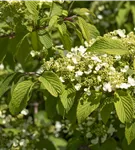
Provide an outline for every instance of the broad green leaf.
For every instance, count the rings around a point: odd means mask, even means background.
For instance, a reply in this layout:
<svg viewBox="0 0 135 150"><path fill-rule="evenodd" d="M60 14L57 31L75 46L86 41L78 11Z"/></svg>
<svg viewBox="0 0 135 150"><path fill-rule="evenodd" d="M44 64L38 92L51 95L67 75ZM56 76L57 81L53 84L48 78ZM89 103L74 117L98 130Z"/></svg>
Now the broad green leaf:
<svg viewBox="0 0 135 150"><path fill-rule="evenodd" d="M81 32L80 32L75 24L69 21L66 21L66 23L72 26L76 33L82 44L84 43L84 40Z"/></svg>
<svg viewBox="0 0 135 150"><path fill-rule="evenodd" d="M67 141L62 138L59 137L59 138L52 136L49 137L49 138L53 143L55 146L56 148L57 146L57 150L59 150L59 148L65 150L66 150L67 142Z"/></svg>
<svg viewBox="0 0 135 150"><path fill-rule="evenodd" d="M54 16L55 15L59 16L62 15L62 10L63 10L61 5L57 3L53 2L52 4L51 11L51 15L49 16Z"/></svg>
<svg viewBox="0 0 135 150"><path fill-rule="evenodd" d="M55 16L52 16L49 22L49 28L51 29L55 26L58 21L58 17L59 18L57 15L53 15Z"/></svg>
<svg viewBox="0 0 135 150"><path fill-rule="evenodd" d="M25 108L29 99L29 95L31 91L32 85L33 87L33 82L31 81L22 81L24 82L20 82L19 85L18 83L14 90L12 96L12 98L9 104L9 109L12 115L17 115L21 110Z"/></svg>
<svg viewBox="0 0 135 150"><path fill-rule="evenodd" d="M46 90L55 97L59 96L57 95L60 94L62 93L64 89L63 90L63 86L59 78L56 74L52 72L46 71L43 75L39 77L39 80L43 85Z"/></svg>
<svg viewBox="0 0 135 150"><path fill-rule="evenodd" d="M62 25L58 24L58 28L60 35L60 37L65 49L70 51L72 46L72 42L67 30L67 28L65 24L65 23L60 24Z"/></svg>
<svg viewBox="0 0 135 150"><path fill-rule="evenodd" d="M36 24L38 16L37 4L38 6L38 1L25 1L25 4L28 10L32 15L33 19L35 22Z"/></svg>
<svg viewBox="0 0 135 150"><path fill-rule="evenodd" d="M8 38L0 38L0 62L3 61L4 58L7 52L7 48L9 40Z"/></svg>
<svg viewBox="0 0 135 150"><path fill-rule="evenodd" d="M64 108L62 102L58 99L56 107L57 113L63 117L64 118L65 117L65 113L66 113Z"/></svg>
<svg viewBox="0 0 135 150"><path fill-rule="evenodd" d="M118 115L119 120L123 123L130 122L132 121L134 112L133 107L133 100L131 96L129 95L130 94L124 91L117 91L116 93L115 91L115 95L116 101L114 103L117 115Z"/></svg>
<svg viewBox="0 0 135 150"><path fill-rule="evenodd" d="M99 93L92 93L94 94L90 96L85 98L85 100L83 96L79 101L77 108L77 117L78 123L80 123L84 121L96 108L98 108L100 100L101 94Z"/></svg>
<svg viewBox="0 0 135 150"><path fill-rule="evenodd" d="M102 108L101 113L101 117L104 123L105 124L106 124L110 116L110 114L113 108L112 103L108 104L107 104Z"/></svg>
<svg viewBox="0 0 135 150"><path fill-rule="evenodd" d="M88 42L91 40L89 39L96 38L98 35L99 37L99 32L94 25L92 25L86 22L83 18L79 17L78 18L78 24L81 30L84 37L87 41Z"/></svg>
<svg viewBox="0 0 135 150"><path fill-rule="evenodd" d="M50 93L49 95L47 95L45 102L45 109L49 118L54 119L52 118L56 117L57 112L56 107L56 105L58 100L55 96L54 98Z"/></svg>
<svg viewBox="0 0 135 150"><path fill-rule="evenodd" d="M135 121L134 123L130 123L132 124L126 126L125 130L125 134L128 144L130 144L135 138Z"/></svg>
<svg viewBox="0 0 135 150"><path fill-rule="evenodd" d="M135 140L133 140L130 144L129 146L125 137L122 142L122 150L134 150L135 146Z"/></svg>
<svg viewBox="0 0 135 150"><path fill-rule="evenodd" d="M66 91L65 89L61 95L60 94L60 99L66 111L66 113L70 110L73 105L75 97L75 90L72 88L68 88Z"/></svg>
<svg viewBox="0 0 135 150"><path fill-rule="evenodd" d="M36 31L35 31L31 33L31 40L32 46L35 51L39 51L41 47L41 43L40 43L38 35Z"/></svg>
<svg viewBox="0 0 135 150"><path fill-rule="evenodd" d="M25 35L18 44L17 46L17 50L16 55L15 55L17 59L19 62L20 64L21 62L22 67L24 67L29 55L31 50L30 47L28 40L29 34L29 33Z"/></svg>
<svg viewBox="0 0 135 150"><path fill-rule="evenodd" d="M44 46L47 50L48 49L52 47L52 39L48 33L46 33L42 35L39 35L39 38L41 42Z"/></svg>
<svg viewBox="0 0 135 150"><path fill-rule="evenodd" d="M117 145L116 141L112 138L111 138L107 140L101 145L100 150L116 150Z"/></svg>
<svg viewBox="0 0 135 150"><path fill-rule="evenodd" d="M69 139L67 147L67 150L75 150L79 149L80 146L84 143L84 139L80 138L82 137L75 138L77 137L73 137Z"/></svg>
<svg viewBox="0 0 135 150"><path fill-rule="evenodd" d="M125 8L120 8L118 12L118 15L116 17L116 21L118 25L118 27L121 27L127 20L128 14L129 16L130 7L131 7L128 1L126 4L125 2Z"/></svg>
<svg viewBox="0 0 135 150"><path fill-rule="evenodd" d="M113 39L105 37L100 37L100 38L96 40L96 41L92 46L87 49L87 51L95 52L100 53L105 53L115 55L121 55L128 54L129 52L128 50L119 39Z"/></svg>
<svg viewBox="0 0 135 150"><path fill-rule="evenodd" d="M133 6L135 5L131 6L131 9L133 18L134 26L135 24L135 6Z"/></svg>
<svg viewBox="0 0 135 150"><path fill-rule="evenodd" d="M12 82L16 74L11 74L7 76L3 81L2 83L1 81L0 88L0 97L6 92L9 90L11 82Z"/></svg>
<svg viewBox="0 0 135 150"><path fill-rule="evenodd" d="M43 137L40 137L37 143L35 143L35 148L39 150L45 149L48 150L57 150L52 141L47 138L44 139Z"/></svg>

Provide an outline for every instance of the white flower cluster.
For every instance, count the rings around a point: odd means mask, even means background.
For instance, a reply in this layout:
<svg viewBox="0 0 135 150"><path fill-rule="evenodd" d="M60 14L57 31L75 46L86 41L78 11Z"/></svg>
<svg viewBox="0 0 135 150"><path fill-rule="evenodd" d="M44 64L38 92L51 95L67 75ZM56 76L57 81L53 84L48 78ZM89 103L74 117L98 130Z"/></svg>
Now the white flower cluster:
<svg viewBox="0 0 135 150"><path fill-rule="evenodd" d="M114 91L117 89L127 89L135 86L135 79L133 75L128 74L128 70L129 70L133 69L129 67L129 63L128 62L124 63L122 62L123 60L122 56L118 55L113 55L90 53L92 52L86 52L86 47L82 46L79 47L71 48L71 52L67 52L63 58L59 58L55 60L51 57L50 61L45 62L44 66L45 70L51 70L58 74L60 78L61 81L65 84L70 81L74 84L74 86L77 91L82 90L89 96L91 95L91 90L110 92Z"/></svg>
<svg viewBox="0 0 135 150"><path fill-rule="evenodd" d="M6 0L7 2L11 4L12 3L22 2L20 1L22 0Z"/></svg>

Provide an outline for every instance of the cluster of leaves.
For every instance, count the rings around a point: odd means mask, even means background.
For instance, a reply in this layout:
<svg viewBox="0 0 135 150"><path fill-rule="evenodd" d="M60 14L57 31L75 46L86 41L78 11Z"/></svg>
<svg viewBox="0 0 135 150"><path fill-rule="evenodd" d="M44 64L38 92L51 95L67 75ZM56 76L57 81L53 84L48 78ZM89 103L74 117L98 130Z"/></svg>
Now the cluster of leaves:
<svg viewBox="0 0 135 150"><path fill-rule="evenodd" d="M2 121L0 124L6 128L2 128L2 133L12 133L3 140L1 147L4 148L7 139L16 136L15 140L23 141L20 145L25 142L23 140L24 137L18 138L22 133L21 129L23 123L27 122L28 118L18 117L23 110L27 107L31 113L34 121L27 130L34 133L38 127L37 140L31 135L27 135L28 140L26 148L49 149L60 149L63 147L70 150L75 149L107 149L111 142L112 150L118 147L126 149L129 143L133 148L132 140L135 140L134 128L135 124L134 115L135 106L134 97L134 74L135 36L133 33L126 35L121 31L111 32L101 37L99 32L94 25L90 23L93 15L87 8L75 8L71 13L72 2L46 2L30 1L14 2L10 3L5 1L0 3L0 41L1 49L0 62L7 67L7 71L2 74L4 76L8 71L9 73L0 83L0 99L7 103L6 107L7 113L11 113L11 123L7 127ZM99 74L93 70L98 65L102 62L99 58L103 58L104 56L109 58L103 60L111 66L104 66L101 72L101 77L107 73L109 67L113 67L118 75L122 76L121 83L118 88L112 88L102 81L101 90L94 90L94 83L98 84L96 78ZM58 120L62 122L64 117L67 120L65 135L59 134L63 139L56 140L56 136L54 133L53 124ZM83 74L81 68L88 69L87 65L92 65L92 59L96 62L94 67L91 74ZM78 53L78 48L72 48L77 45L83 45L87 45L83 53ZM7 147L11 149L18 148L18 142L11 142ZM126 65L130 66L125 73L120 73L120 70ZM83 83L82 88L77 88L77 82ZM129 86L128 80L128 76L133 82L133 84ZM117 54L122 58L121 61L116 61ZM74 66L66 67L73 61ZM126 141L124 137L123 132L125 128ZM122 86L123 81L128 88ZM106 78L105 81L109 83L110 79ZM69 54L72 59L66 59ZM124 128L117 127L123 124ZM49 62L49 69L46 67ZM74 79L78 74L79 78ZM12 130L17 127L20 127L16 130ZM131 4L127 2L125 6ZM1 114L0 119L4 116ZM32 142L28 142L32 139ZM68 140L68 143L64 140ZM95 70L100 70L100 68ZM80 72L75 72L80 70Z"/></svg>

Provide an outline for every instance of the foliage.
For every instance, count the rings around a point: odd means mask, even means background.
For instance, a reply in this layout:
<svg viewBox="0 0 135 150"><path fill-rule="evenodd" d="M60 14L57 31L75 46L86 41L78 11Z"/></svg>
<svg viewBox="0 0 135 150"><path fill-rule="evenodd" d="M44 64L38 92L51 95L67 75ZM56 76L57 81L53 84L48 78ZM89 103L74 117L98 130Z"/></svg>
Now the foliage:
<svg viewBox="0 0 135 150"><path fill-rule="evenodd" d="M83 2L77 2L61 1L53 2L23 1L19 2L11 1L4 1L0 3L0 38L1 50L0 60L1 64L0 76L0 135L1 139L0 146L0 150L7 149L32 149L63 150L82 149L103 150L111 148L112 150L121 149L133 149L135 141L134 125L135 117L135 101L134 97L135 89L135 35L133 31L127 34L121 29L115 30L110 23L109 27L114 30L109 32L100 36L100 26L97 30L93 12L99 17L98 14L104 5L103 11L107 7L114 2L103 2L101 6L94 12L95 6L100 5L101 2L91 2L86 9L78 6ZM125 18L131 12L134 23L134 6L132 2L117 2L118 8L122 8L117 12L116 23L120 29L126 21ZM134 30L127 25L124 27L129 31ZM88 10L90 5L92 11ZM82 4L88 4L88 1ZM99 19L100 24L103 22Z"/></svg>

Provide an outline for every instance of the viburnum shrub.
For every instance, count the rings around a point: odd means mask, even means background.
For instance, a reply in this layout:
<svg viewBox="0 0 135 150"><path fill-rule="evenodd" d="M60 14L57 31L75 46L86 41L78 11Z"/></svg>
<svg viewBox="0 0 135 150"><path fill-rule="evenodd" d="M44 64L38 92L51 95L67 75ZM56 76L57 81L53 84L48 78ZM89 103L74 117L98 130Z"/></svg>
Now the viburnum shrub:
<svg viewBox="0 0 135 150"><path fill-rule="evenodd" d="M126 34L125 30L118 29L100 36L100 33L92 23L91 19L93 15L88 8L79 8L75 7L71 10L74 2L63 1L51 2L46 1L44 2L33 1L9 2L0 2L1 7L0 10L0 49L1 53L0 58L1 63L0 66L0 131L0 150L4 150L9 149L13 150L17 149L50 150L82 150L96 150L100 149L103 150L108 149L117 150L122 149L126 150L130 148L130 150L134 149L135 129L135 101L134 97L135 91L135 36L134 31Z"/></svg>

